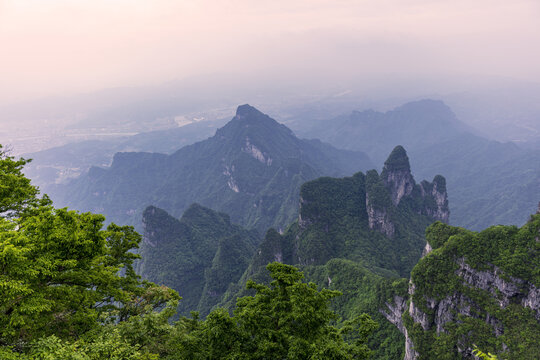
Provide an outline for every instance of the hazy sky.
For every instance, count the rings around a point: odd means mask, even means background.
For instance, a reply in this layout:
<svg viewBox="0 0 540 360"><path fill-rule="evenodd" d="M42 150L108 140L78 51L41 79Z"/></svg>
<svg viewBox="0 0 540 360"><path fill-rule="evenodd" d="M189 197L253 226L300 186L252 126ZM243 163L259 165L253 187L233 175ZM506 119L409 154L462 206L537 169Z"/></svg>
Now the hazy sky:
<svg viewBox="0 0 540 360"><path fill-rule="evenodd" d="M0 103L29 97L87 91L107 87L152 84L199 74L220 72L279 73L295 76L345 76L349 74L407 74L438 75L467 74L494 75L540 81L540 0L292 0L200 0L0 0Z"/></svg>

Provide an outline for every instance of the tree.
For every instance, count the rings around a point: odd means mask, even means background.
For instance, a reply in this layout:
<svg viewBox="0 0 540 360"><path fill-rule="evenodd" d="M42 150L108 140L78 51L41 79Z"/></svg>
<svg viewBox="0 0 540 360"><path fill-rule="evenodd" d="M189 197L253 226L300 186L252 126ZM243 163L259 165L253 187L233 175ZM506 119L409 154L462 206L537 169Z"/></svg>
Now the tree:
<svg viewBox="0 0 540 360"><path fill-rule="evenodd" d="M340 330L329 323L336 320L336 316L329 308L329 301L341 293L324 289L319 291L314 284L301 283L303 275L296 267L275 262L267 265L273 279L269 287L249 281L247 287L256 290L255 296L249 296L238 299L234 317L231 318L225 310L219 309L212 312L203 323L195 323L183 318L177 325L185 330L186 336L180 337L178 342L179 354L177 358L205 359L366 359L370 352L366 345L367 337L378 325L367 316L363 315L351 321L346 322ZM351 343L345 341L346 336L352 339Z"/></svg>
<svg viewBox="0 0 540 360"><path fill-rule="evenodd" d="M0 346L9 346L20 352L24 352L37 340L54 336L60 340L74 340L104 325L124 322L134 316L144 317L169 303L168 309L176 306L179 296L175 291L141 280L133 268L133 263L139 256L133 253L142 238L131 227L112 224L103 230L104 216L54 208L48 197L38 198L39 190L21 173L22 166L28 162L24 159L16 160L1 151L0 161Z"/></svg>
<svg viewBox="0 0 540 360"><path fill-rule="evenodd" d="M497 360L497 356L488 352L487 354L483 352L480 350L475 346L473 350L473 354L478 357L482 359L489 360Z"/></svg>
<svg viewBox="0 0 540 360"><path fill-rule="evenodd" d="M31 185L30 179L26 178L22 172L23 167L30 161L23 158L16 160L9 155L9 151L5 150L0 143L0 216L5 217L13 217L20 216L23 210L40 202L44 204L51 202L46 197L42 199L38 199L39 189Z"/></svg>

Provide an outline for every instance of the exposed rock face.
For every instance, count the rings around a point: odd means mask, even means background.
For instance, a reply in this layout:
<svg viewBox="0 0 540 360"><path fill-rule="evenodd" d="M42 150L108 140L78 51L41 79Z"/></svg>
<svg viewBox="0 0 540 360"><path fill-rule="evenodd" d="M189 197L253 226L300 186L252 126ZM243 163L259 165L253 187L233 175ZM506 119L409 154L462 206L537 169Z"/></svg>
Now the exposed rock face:
<svg viewBox="0 0 540 360"><path fill-rule="evenodd" d="M424 206L423 212L427 215L437 220L448 223L450 214L449 210L446 186L446 181L444 177L438 175L434 178L432 183L423 180L420 185L420 189L423 199L432 199L432 202L427 201Z"/></svg>
<svg viewBox="0 0 540 360"><path fill-rule="evenodd" d="M501 272L496 266L490 271L479 271L472 268L462 259L458 260L459 269L455 272L469 287L486 291L492 294L498 301L500 307L504 308L517 299L521 299L521 305L530 308L536 312L536 319L540 322L540 290L533 285L516 278L510 277L510 282L501 278ZM450 322L458 321L458 316L477 317L481 306L473 300L462 293L454 293L437 301L433 299L425 298L425 304L433 315L429 316L420 309L411 298L415 291L415 286L411 281L409 289L411 299L408 309L408 313L414 322L420 324L425 331L433 329L438 334L445 332L445 325ZM390 322L394 323L406 338L406 351L405 360L412 360L417 359L418 355L413 349L414 345L402 323L398 319L396 311L390 314L382 312ZM493 330L496 337L501 336L504 332L504 327L498 319L487 313L483 319ZM395 300L393 305L387 305L390 310L406 309L401 304L406 300L402 299ZM472 348L462 347L458 343L458 352L464 357L470 357Z"/></svg>
<svg viewBox="0 0 540 360"><path fill-rule="evenodd" d="M405 150L402 146L396 146L386 161L381 176L384 183L390 191L393 205L397 206L402 198L411 194L415 185L415 183L410 170L409 160Z"/></svg>
<svg viewBox="0 0 540 360"><path fill-rule="evenodd" d="M299 205L300 211L299 209L298 224L300 229L306 229L313 221L313 219L312 219L307 216L306 215L302 216L302 207L308 202L301 196L300 195L299 201Z"/></svg>
<svg viewBox="0 0 540 360"><path fill-rule="evenodd" d="M242 151L247 153L262 163L267 165L269 167L272 163L272 159L268 157L268 159L263 152L254 145L250 143L250 140L247 136L245 140L245 145L242 149Z"/></svg>
<svg viewBox="0 0 540 360"><path fill-rule="evenodd" d="M380 311L385 317L389 321L393 324L405 335L406 330L403 324L402 316L406 308L407 303L407 299L399 296L395 295L392 303L386 303L387 309L381 309Z"/></svg>
<svg viewBox="0 0 540 360"><path fill-rule="evenodd" d="M402 315L407 309L407 299L396 295L394 298L392 303L386 303L386 309L381 309L380 311L387 320L396 326L401 333L405 336L405 351L404 360L412 360L417 359L418 353L414 349L414 345L410 337L406 328L403 323Z"/></svg>
<svg viewBox="0 0 540 360"><path fill-rule="evenodd" d="M529 288L529 291L527 296L523 298L522 302L521 303L523 306L528 307L532 309L536 312L536 318L539 322L540 320L540 289L535 286L531 284Z"/></svg>
<svg viewBox="0 0 540 360"><path fill-rule="evenodd" d="M391 238L394 236L395 230L395 225L391 222L388 210L384 208L380 209L376 207L370 199L369 194L366 194L366 208L368 216L368 220L369 228L378 231Z"/></svg>
<svg viewBox="0 0 540 360"><path fill-rule="evenodd" d="M466 261L465 257L458 257L453 261L456 269L453 274L448 274L448 277L457 276L462 287L455 287L444 297L437 299L430 298L425 295L421 298L422 308L415 301L416 287L412 279L409 283L409 306L406 299L395 295L392 304L386 304L386 308L380 312L403 333L406 338L405 360L416 360L420 355L414 350L414 341L409 335L402 319L403 313L408 316L426 332L432 331L437 335L447 332L446 324L451 323L457 324L463 322L463 317L479 319L490 327L494 336L499 337L505 335L506 329L498 315L494 315L487 310L484 303L486 298L493 299L500 309L504 310L511 304L523 306L534 311L536 320L540 322L540 289L530 282L511 276L505 275L501 269L487 262L488 269L482 270L475 269ZM475 358L472 352L472 346L458 341L457 352L464 358ZM427 243L422 256L429 256L433 248ZM475 295L479 290L483 300L477 300ZM508 348L503 344L503 349Z"/></svg>
<svg viewBox="0 0 540 360"><path fill-rule="evenodd" d="M232 171L234 171L234 165L230 167L229 166L225 166L225 170L223 171L223 175L227 176L227 184L230 189L237 193L240 191L236 182L234 178L233 179Z"/></svg>
<svg viewBox="0 0 540 360"><path fill-rule="evenodd" d="M472 353L476 332L501 338L502 343L500 351L507 352L509 348L507 341L511 341L523 332L535 333L535 325L523 325L529 328L512 329L514 317L521 313L516 306L528 308L525 312L530 320L523 320L522 324L532 324L536 320L540 325L540 290L534 279L525 270L523 279L509 275L513 269L504 261L500 267L493 265L501 255L504 260L509 256L505 252L510 249L496 244L515 244L512 250L519 254L526 248L528 255L521 260L526 262L531 256L531 274L537 268L536 253L534 249L535 235L540 229L540 217L536 215L518 232L514 229L489 229L479 234L441 224L435 224L427 230L429 240L437 244L438 252L433 252L433 247L427 242L422 255L422 259L413 271L409 282L408 297L394 296L393 301L379 311L406 336L404 360L414 360L420 358L430 358L429 353L419 354L415 348L430 352L431 346L441 334L446 333L459 339L452 350L456 356L469 359L476 358ZM425 334L411 336L411 323L421 328ZM483 255L485 250L475 250L475 246L484 246L493 247L492 254ZM509 237L502 239L496 237L504 234ZM487 324L489 331L484 326L470 324ZM467 335L456 335L465 330ZM445 246L452 237L452 242ZM515 242L517 237L521 243ZM522 358L529 358L529 354ZM513 343L514 352L516 347Z"/></svg>
<svg viewBox="0 0 540 360"><path fill-rule="evenodd" d="M501 277L502 273L500 269L494 266L491 271L479 271L472 268L465 261L462 257L458 262L459 266L457 273L469 286L490 292L498 301L500 307L505 308L510 304L513 299L522 299L520 303L524 306L530 308L535 311L537 320L540 320L540 290L535 285L514 277L509 277L509 281L505 280Z"/></svg>
<svg viewBox="0 0 540 360"><path fill-rule="evenodd" d="M416 360L419 354L414 350L414 345L411 338L408 335L407 331L405 331L405 338L406 336L405 345L405 351L404 360Z"/></svg>
<svg viewBox="0 0 540 360"><path fill-rule="evenodd" d="M424 249L422 253L422 257L423 257L429 254L433 249L431 245L428 243L430 242L426 242L425 248Z"/></svg>

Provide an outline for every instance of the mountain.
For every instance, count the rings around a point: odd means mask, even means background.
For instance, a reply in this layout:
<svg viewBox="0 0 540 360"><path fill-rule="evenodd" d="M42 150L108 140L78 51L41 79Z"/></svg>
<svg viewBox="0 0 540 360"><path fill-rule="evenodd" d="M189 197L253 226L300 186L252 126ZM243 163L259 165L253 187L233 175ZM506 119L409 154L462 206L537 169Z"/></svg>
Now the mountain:
<svg viewBox="0 0 540 360"><path fill-rule="evenodd" d="M384 318L380 310L397 294L407 293L407 281L411 270L420 258L425 244L424 232L427 226L436 220L447 221L449 217L447 196L444 177L438 175L432 182L424 181L417 183L412 176L408 157L403 147L397 146L389 156L381 173L371 169L365 174L358 172L351 177L339 178L322 177L303 184L300 193L300 211L297 220L282 234L270 228L238 284L231 285L221 301L221 306L232 308L237 297L249 294L244 288L248 279L266 283L269 279L265 267L268 262L277 261L298 266L302 269L307 280L315 282L318 286L340 291L344 294L333 303L333 307L343 319L349 319L364 312L368 313L379 322L380 326L373 338L370 348L376 349L373 359L397 359L403 356L404 338L394 326Z"/></svg>
<svg viewBox="0 0 540 360"><path fill-rule="evenodd" d="M440 223L433 224L427 231L427 241L425 255L412 270L408 293L403 296L395 295L393 301L388 303L384 314L406 335L405 360L441 358L450 359L473 359L472 351L476 345L482 352L497 354L499 359L537 359L540 352L540 248L539 240L540 228L540 205L539 210L521 229L515 226L494 226L480 232L474 232Z"/></svg>
<svg viewBox="0 0 540 360"><path fill-rule="evenodd" d="M162 208L174 216L180 216L187 207L194 202L230 214L232 222L264 232L270 226L281 228L292 221L297 215L297 199L300 186L304 182L324 175L341 176L371 167L371 163L366 154L359 152L338 150L317 140L300 140L288 128L248 105L238 107L236 116L209 139L184 147L170 155L154 153L116 153L110 168L91 167L87 174L67 185L58 187L51 195L55 202L78 210L99 212L105 214L108 220L118 223L136 225L139 229L142 212L149 204Z"/></svg>
<svg viewBox="0 0 540 360"><path fill-rule="evenodd" d="M365 151L376 163L381 163L394 146L401 144L411 153L420 148L435 144L466 132L473 131L468 127L459 121L449 107L441 101L427 99L408 103L386 112L378 112L373 110L355 111L347 115L342 115L326 121L319 121L311 128L304 130L303 134L310 137L315 137L332 144L340 144L344 149Z"/></svg>
<svg viewBox="0 0 540 360"><path fill-rule="evenodd" d="M411 154L417 161L417 174L424 176L440 173L447 174L447 184L451 198L452 224L475 230L480 230L495 224L522 224L529 214L535 210L536 201L540 196L540 150L524 150L513 143L501 143L484 139L470 134L466 134L415 152Z"/></svg>
<svg viewBox="0 0 540 360"><path fill-rule="evenodd" d="M25 174L32 179L33 184L39 187L44 194L54 190L54 185L67 182L72 179L77 177L86 172L93 166L105 167L110 165L115 153L129 151L171 153L182 147L212 136L218 126L223 125L224 121L201 121L170 129L145 132L127 137L114 137L110 139L106 139L79 141L37 152L24 154L24 158L29 158L33 160L25 169Z"/></svg>
<svg viewBox="0 0 540 360"><path fill-rule="evenodd" d="M188 315L190 311L199 311L204 317L221 298L229 283L238 281L248 264L259 242L257 231L249 231L231 223L228 215L217 212L193 203L184 213L180 219L176 219L163 210L152 206L148 207L143 213L144 235L140 250L142 257L137 266L137 272L146 279L172 288L178 291L183 298L178 309L181 315Z"/></svg>
<svg viewBox="0 0 540 360"><path fill-rule="evenodd" d="M414 173L420 178L430 178L437 174L445 174L451 199L452 224L478 230L497 224L519 224L535 209L536 199L540 198L540 170L537 165L540 161L540 150L532 147L528 149L522 148L513 143L503 143L484 138L458 120L452 110L441 101L429 100L422 100L408 103L384 113L371 110L357 111L322 122L317 122L312 126L305 122L306 129L302 133L350 150L364 151L378 164L385 160L380 156L387 153L397 144L403 145L415 161Z"/></svg>

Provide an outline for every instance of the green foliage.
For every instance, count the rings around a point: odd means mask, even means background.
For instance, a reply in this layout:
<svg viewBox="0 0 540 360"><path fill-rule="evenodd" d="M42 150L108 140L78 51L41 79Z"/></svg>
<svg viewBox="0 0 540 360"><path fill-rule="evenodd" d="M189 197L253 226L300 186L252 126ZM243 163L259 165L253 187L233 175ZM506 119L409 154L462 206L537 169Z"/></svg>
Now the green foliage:
<svg viewBox="0 0 540 360"><path fill-rule="evenodd" d="M333 222L346 216L365 217L365 175L359 171L351 177L347 177L339 179L327 177L323 177L316 180L304 183L301 188L301 203L300 214L303 220L309 223L318 222L322 222L329 225Z"/></svg>
<svg viewBox="0 0 540 360"><path fill-rule="evenodd" d="M318 291L315 285L301 282L303 275L294 267L274 262L267 266L273 280L270 286L249 282L248 287L255 290L257 294L238 299L235 315L232 319L226 310L218 309L209 314L205 321L201 322L185 319L181 319L176 326L187 335L177 338L177 359L268 359L272 358L303 359L366 359L370 353L367 342L369 336L378 325L365 314L344 323L340 330L329 323L337 318L328 306L330 300L341 294L337 291L325 290Z"/></svg>
<svg viewBox="0 0 540 360"><path fill-rule="evenodd" d="M180 220L174 218L163 210L151 206L145 210L143 220L145 224L145 243L142 244L140 253L143 258L137 265L138 273L148 280L168 286L180 292L183 298L178 310L182 316L196 310L205 317L219 301L228 288L230 284L238 281L247 267L251 257L255 251L255 245L258 241L257 232L249 231L231 223L229 217L225 214L217 212L194 203L184 214Z"/></svg>
<svg viewBox="0 0 540 360"><path fill-rule="evenodd" d="M409 159L405 150L402 145L397 145L392 151L387 159L384 164L384 168L383 172L394 171L410 171Z"/></svg>
<svg viewBox="0 0 540 360"><path fill-rule="evenodd" d="M365 314L344 323L340 330L329 324L338 318L328 307L329 301L341 293L329 290L317 290L316 284L301 283L303 275L294 267L277 263L267 265L273 279L270 286L249 282L247 287L256 291L255 296L239 298L234 318L220 308L203 320L182 318L175 324L168 323L178 305L179 295L169 288L140 281L132 265L140 256L133 253L142 238L131 227L112 224L103 230L104 216L53 208L48 202L28 201L17 216L11 216L21 202L16 202L6 211L10 216L0 217L0 354L4 359L59 359L86 360L107 358L116 360L133 359L140 360L167 359L228 358L261 359L280 357L294 359L366 359L370 352L367 346L368 336L378 326ZM195 204L186 214L180 225L162 217L156 217L184 230L191 241L181 245L191 253L209 257L211 266L206 273L206 293L218 288L224 291L223 282L230 268L240 275L237 257L245 253L245 246L255 241L248 233L230 224L229 218ZM212 235L223 232L222 226L229 226L232 236L220 239L215 255L205 253L212 244ZM11 171L18 177L23 177L16 166ZM179 265L189 269L190 263ZM153 216L159 209L152 208Z"/></svg>
<svg viewBox="0 0 540 360"><path fill-rule="evenodd" d="M23 175L22 170L25 165L31 161L22 158L17 160L10 156L8 152L4 150L0 143L0 216L9 218L20 216L22 212L30 206L34 206L41 202L44 204L48 203L47 198L43 199L38 199L39 190L34 186L31 185L30 180Z"/></svg>
<svg viewBox="0 0 540 360"><path fill-rule="evenodd" d="M385 186L382 179L379 175L376 170L371 170L366 173L366 194L369 198L369 202L374 209L384 210L391 209L392 205L391 197L389 191Z"/></svg>
<svg viewBox="0 0 540 360"><path fill-rule="evenodd" d="M490 360L497 360L497 356L493 354L489 353L484 353L481 351L475 346L475 349L473 350L473 354L481 358L481 359Z"/></svg>
<svg viewBox="0 0 540 360"><path fill-rule="evenodd" d="M134 303L152 284L141 283L133 270L132 262L138 257L129 251L138 246L140 236L129 227L121 227L111 224L106 230L102 230L103 216L86 213L82 214L48 206L33 209L34 215L14 220L0 219L0 270L2 293L0 300L0 338L9 343L55 334L61 337L72 337L85 332L95 327L100 314L114 310L118 311L118 317L121 321L136 312L139 305ZM120 270L124 270L124 276L117 275Z"/></svg>
<svg viewBox="0 0 540 360"><path fill-rule="evenodd" d="M343 296L334 300L332 307L340 317L338 324L366 312L381 324L370 342L374 359L399 358L403 356L404 336L382 316L380 309L386 309L386 303L392 303L395 295L407 297L407 278L420 257L425 244L424 230L433 220L424 213L424 198L419 189L410 196L402 198L398 207L393 205L388 189L376 171L372 170L365 175L361 173L340 179L325 177L308 182L302 186L300 196L300 219L287 228L283 234L269 230L238 285L229 287L221 304L232 310L235 297L250 294L241 286L250 279L269 284L265 269L266 264L276 260L301 267L309 281L313 281L320 288L328 288L342 292ZM396 231L392 239L375 230L369 228L366 204L366 194L381 203Z"/></svg>
<svg viewBox="0 0 540 360"><path fill-rule="evenodd" d="M380 310L386 308L386 303L392 303L395 295L407 297L407 279L388 279L371 271L361 264L350 260L340 259L333 259L321 266L306 266L302 269L309 280L315 282L319 288L326 288L333 290L340 291L342 295L332 300L331 307L340 318L339 322L357 317L364 313L369 314L371 318L379 323L379 327L375 329L368 343L372 351L371 359L397 359L403 357L404 343L404 338L397 328L385 319Z"/></svg>
<svg viewBox="0 0 540 360"><path fill-rule="evenodd" d="M452 235L461 234L466 232L466 230L461 228L448 225L441 222L437 221L426 229L426 238L427 242L431 245L432 249L436 249L444 245Z"/></svg>
<svg viewBox="0 0 540 360"><path fill-rule="evenodd" d="M284 235L295 244L295 262L301 264L323 264L333 258L344 258L357 261L379 273L407 276L420 257L424 242L424 230L433 220L427 216L419 214L423 208L414 201L422 196L417 194L409 199L404 198L398 207L393 206L388 190L375 170L369 170L365 176L361 173L341 179L329 178L321 178L305 183L301 190L301 208L300 212L302 227L290 227ZM366 195L373 206L386 212L396 231L393 240L369 228L366 204Z"/></svg>

